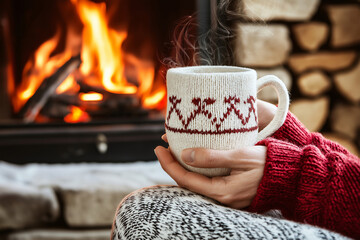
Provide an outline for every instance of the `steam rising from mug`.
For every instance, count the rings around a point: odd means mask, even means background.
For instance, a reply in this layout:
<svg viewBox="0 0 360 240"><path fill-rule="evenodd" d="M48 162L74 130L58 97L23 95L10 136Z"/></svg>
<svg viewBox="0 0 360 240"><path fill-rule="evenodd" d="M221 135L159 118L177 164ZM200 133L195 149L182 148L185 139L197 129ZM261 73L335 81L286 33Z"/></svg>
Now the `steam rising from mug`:
<svg viewBox="0 0 360 240"><path fill-rule="evenodd" d="M232 20L240 18L239 14L230 9L234 9L234 4L238 1L224 0L220 0L212 14L211 28L207 31L199 35L199 26L196 17L192 16L185 17L174 29L172 44L173 48L172 57L168 57L163 60L164 64L170 68L178 67L204 65L234 65L234 61L231 43L234 36L232 28Z"/></svg>

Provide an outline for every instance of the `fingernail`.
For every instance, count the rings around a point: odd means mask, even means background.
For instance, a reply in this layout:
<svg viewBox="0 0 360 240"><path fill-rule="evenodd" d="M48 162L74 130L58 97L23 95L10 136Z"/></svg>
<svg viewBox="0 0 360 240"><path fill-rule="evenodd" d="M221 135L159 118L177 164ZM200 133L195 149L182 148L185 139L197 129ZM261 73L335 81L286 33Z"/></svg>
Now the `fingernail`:
<svg viewBox="0 0 360 240"><path fill-rule="evenodd" d="M166 141L165 138L166 134L163 134L161 137L162 140L165 141Z"/></svg>
<svg viewBox="0 0 360 240"><path fill-rule="evenodd" d="M182 151L182 160L186 162L192 162L194 161L195 151L192 149L186 149Z"/></svg>
<svg viewBox="0 0 360 240"><path fill-rule="evenodd" d="M157 156L156 147L154 150L155 155Z"/></svg>

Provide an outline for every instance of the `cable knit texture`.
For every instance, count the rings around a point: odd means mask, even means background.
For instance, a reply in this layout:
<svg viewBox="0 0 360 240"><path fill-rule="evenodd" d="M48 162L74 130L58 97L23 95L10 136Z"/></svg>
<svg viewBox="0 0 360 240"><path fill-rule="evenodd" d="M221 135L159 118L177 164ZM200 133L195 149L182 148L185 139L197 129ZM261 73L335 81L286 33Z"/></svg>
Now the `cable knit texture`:
<svg viewBox="0 0 360 240"><path fill-rule="evenodd" d="M263 214L250 213L246 211L228 208L221 205L213 200L181 188L173 186L156 186L138 190L124 198L116 212L112 230L111 239L115 240L122 239L290 239L322 240L333 239L349 239L345 235L360 240L360 182L360 161L341 146L323 138L320 134L308 132L304 126L289 112L283 126L270 138L266 139L259 143L267 145L268 155L263 178L259 186L257 194L251 205L247 210ZM271 209L281 210L284 217L301 223L283 219L276 215Z"/></svg>
<svg viewBox="0 0 360 240"><path fill-rule="evenodd" d="M279 209L286 218L300 222L312 224L332 230L354 238L360 238L360 160L338 144L326 139L320 133L310 133L290 112L284 124L272 137L257 143L267 145L267 159L263 178L259 186L256 196L248 210L261 213L273 209Z"/></svg>

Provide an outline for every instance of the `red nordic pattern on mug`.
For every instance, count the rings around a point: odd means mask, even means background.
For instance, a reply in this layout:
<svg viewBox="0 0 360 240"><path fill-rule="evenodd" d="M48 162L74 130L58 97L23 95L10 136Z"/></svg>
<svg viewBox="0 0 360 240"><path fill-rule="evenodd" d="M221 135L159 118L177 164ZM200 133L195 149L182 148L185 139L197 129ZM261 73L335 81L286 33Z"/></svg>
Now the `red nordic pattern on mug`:
<svg viewBox="0 0 360 240"><path fill-rule="evenodd" d="M258 129L257 123L257 119L255 107L255 103L256 99L252 96L250 96L246 99L242 100L238 97L234 96L229 96L224 98L223 101L226 106L225 111L221 117L216 117L211 111L206 108L216 102L216 99L212 98L207 98L203 99L199 98L193 98L191 102L195 107L193 111L188 114L184 115L180 109L179 110L179 105L182 101L182 99L174 95L169 97L170 108L169 109L167 115L165 126L169 131L181 133L200 134L215 134L234 133L247 132L254 131ZM211 125L215 126L216 130L207 130L189 129L189 124L196 119L199 115L203 115L210 121ZM242 127L234 129L221 129L221 127L225 121L233 113L241 122ZM182 124L182 128L172 127L170 125L170 119L173 114L175 114ZM248 111L247 115L244 115L237 106L241 104L244 104L248 106ZM256 125L251 127L244 127L250 121L251 115L254 118Z"/></svg>

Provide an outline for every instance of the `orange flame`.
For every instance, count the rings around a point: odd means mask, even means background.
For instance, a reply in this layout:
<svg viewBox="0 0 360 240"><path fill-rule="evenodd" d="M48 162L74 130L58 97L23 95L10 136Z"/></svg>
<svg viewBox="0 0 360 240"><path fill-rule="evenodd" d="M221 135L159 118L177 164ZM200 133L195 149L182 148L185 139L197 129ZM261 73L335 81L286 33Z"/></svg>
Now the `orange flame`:
<svg viewBox="0 0 360 240"><path fill-rule="evenodd" d="M80 108L75 106L71 106L71 111L66 117L65 115L64 121L68 123L86 122L88 122L90 119L89 115Z"/></svg>
<svg viewBox="0 0 360 240"><path fill-rule="evenodd" d="M57 88L56 90L56 94L61 94L67 92L76 93L80 90L80 86L77 84L73 75L69 75Z"/></svg>
<svg viewBox="0 0 360 240"><path fill-rule="evenodd" d="M15 110L18 111L25 103L35 92L45 78L50 76L57 70L59 66L63 65L71 56L71 51L64 51L63 53L50 57L50 55L55 49L58 43L60 35L58 31L54 37L47 41L42 44L36 51L34 55L34 59L30 59L25 65L22 76L22 80L21 84L17 90L17 97L18 101L14 105Z"/></svg>
<svg viewBox="0 0 360 240"><path fill-rule="evenodd" d="M161 88L158 88L156 92L145 97L144 98L142 102L143 107L147 109L152 109L156 108L160 110L163 106L162 104L161 107L158 108L159 103L163 101L166 96L166 88L164 87Z"/></svg>
<svg viewBox="0 0 360 240"><path fill-rule="evenodd" d="M117 94L131 94L141 99L142 106L147 109L160 109L164 108L164 100L166 96L166 89L162 80L159 85L159 81L155 79L155 63L151 60L141 59L134 55L123 51L122 46L127 37L127 32L125 29L119 30L110 29L106 14L106 7L105 3L97 3L86 0L71 0L83 24L82 37L72 26L68 26L64 53L53 55L52 54L59 44L60 34L58 30L55 36L43 43L36 51L33 58L26 63L23 72L23 78L21 84L17 89L15 110L18 111L35 92L45 78L50 76L72 56L78 54L79 48L81 42L81 55L82 63L78 71L70 75L56 90L56 94L78 94L79 99L83 101L103 101L104 96L100 93L93 92L87 93L79 93L80 89L80 80L86 86L92 87L100 92L106 91ZM70 122L88 121L91 117L79 107L71 106L71 113L66 116L64 120Z"/></svg>
<svg viewBox="0 0 360 240"><path fill-rule="evenodd" d="M76 6L79 16L84 24L83 35L83 42L82 57L83 63L81 67L82 74L88 74L92 71L97 70L103 85L106 90L113 93L124 94L134 94L137 90L136 86L128 83L124 75L124 66L121 48L122 44L127 37L127 33L123 31L117 32L109 28L106 19L106 7L105 3L96 4L92 2L78 1Z"/></svg>
<svg viewBox="0 0 360 240"><path fill-rule="evenodd" d="M103 99L103 95L100 93L94 92L91 92L87 93L80 93L79 96L80 100L85 101L102 101Z"/></svg>

